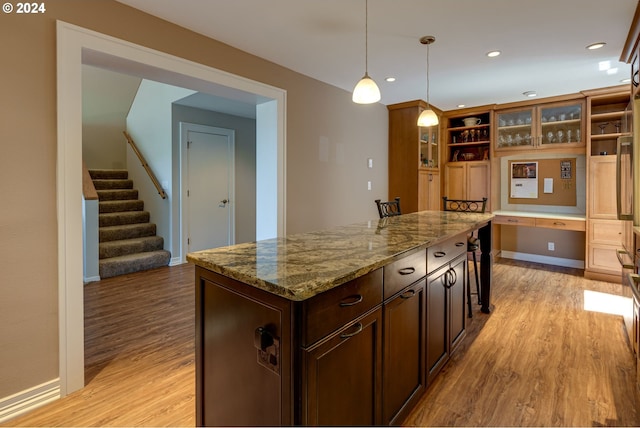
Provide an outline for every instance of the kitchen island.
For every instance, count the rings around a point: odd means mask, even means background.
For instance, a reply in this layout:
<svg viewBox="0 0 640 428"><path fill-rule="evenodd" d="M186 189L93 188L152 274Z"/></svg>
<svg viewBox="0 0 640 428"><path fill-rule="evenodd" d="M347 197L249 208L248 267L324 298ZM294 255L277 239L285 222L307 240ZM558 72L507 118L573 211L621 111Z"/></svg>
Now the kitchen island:
<svg viewBox="0 0 640 428"><path fill-rule="evenodd" d="M375 425L400 423L447 361L465 334L466 235L477 229L481 244L482 312L490 312L491 266L491 214L427 211L300 234L192 253L186 257L196 265L196 422L197 426L244 425Z"/></svg>

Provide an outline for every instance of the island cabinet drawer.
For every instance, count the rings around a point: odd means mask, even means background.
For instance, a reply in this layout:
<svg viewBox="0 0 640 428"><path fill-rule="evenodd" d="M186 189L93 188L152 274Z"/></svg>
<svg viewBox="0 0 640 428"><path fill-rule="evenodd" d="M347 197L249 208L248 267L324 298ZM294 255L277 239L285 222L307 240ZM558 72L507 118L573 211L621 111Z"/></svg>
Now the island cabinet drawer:
<svg viewBox="0 0 640 428"><path fill-rule="evenodd" d="M426 275L426 253L423 249L414 253L392 263L384 267L384 299L387 299L403 289L417 281Z"/></svg>
<svg viewBox="0 0 640 428"><path fill-rule="evenodd" d="M536 219L532 217L511 216L501 215L495 215L493 222L495 224L501 224L519 226L524 226L535 227L536 223Z"/></svg>
<svg viewBox="0 0 640 428"><path fill-rule="evenodd" d="M456 257L466 252L467 240L466 234L462 234L427 248L427 272L432 272L440 267L444 264L452 260Z"/></svg>
<svg viewBox="0 0 640 428"><path fill-rule="evenodd" d="M306 300L302 304L302 346L307 347L382 303L383 289L383 267L370 273Z"/></svg>
<svg viewBox="0 0 640 428"><path fill-rule="evenodd" d="M536 227L557 229L577 231L586 231L586 225L585 221L581 220L554 219L553 219L553 218L535 218Z"/></svg>

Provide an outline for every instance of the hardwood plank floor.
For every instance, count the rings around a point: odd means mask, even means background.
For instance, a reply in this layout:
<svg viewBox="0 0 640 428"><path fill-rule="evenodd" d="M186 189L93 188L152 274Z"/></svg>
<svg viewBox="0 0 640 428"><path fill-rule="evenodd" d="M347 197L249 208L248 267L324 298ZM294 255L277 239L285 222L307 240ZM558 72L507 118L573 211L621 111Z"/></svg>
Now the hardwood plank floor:
<svg viewBox="0 0 640 428"><path fill-rule="evenodd" d="M583 310L584 290L620 294L620 285L583 279L581 271L503 260L495 263L492 299L495 309L491 315L476 313L469 328L469 335L452 359L405 421L405 425L422 426L640 426L639 395L635 383L635 367L621 316Z"/></svg>
<svg viewBox="0 0 640 428"><path fill-rule="evenodd" d="M481 314L475 304L466 340L403 424L415 426L640 426L640 397L635 386L635 369L621 317L583 310L584 289L616 294L621 286L584 279L579 271L498 259L494 268L492 300L495 307L491 315ZM91 283L85 287L85 310L86 388L62 399L8 422L3 426L195 426L193 265L180 265Z"/></svg>
<svg viewBox="0 0 640 428"><path fill-rule="evenodd" d="M85 388L46 406L8 422L6 426L195 426L195 403L194 328L195 322L194 267L191 263L106 279L85 285Z"/></svg>

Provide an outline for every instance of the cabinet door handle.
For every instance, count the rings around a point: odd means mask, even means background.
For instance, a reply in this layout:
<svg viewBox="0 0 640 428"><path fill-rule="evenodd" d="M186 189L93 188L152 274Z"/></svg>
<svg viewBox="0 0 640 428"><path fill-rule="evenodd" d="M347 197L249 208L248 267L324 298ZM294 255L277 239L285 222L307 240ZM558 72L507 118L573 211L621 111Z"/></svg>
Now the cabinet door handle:
<svg viewBox="0 0 640 428"><path fill-rule="evenodd" d="M457 247L461 247L465 245L465 243L463 242L459 242L455 243L456 248Z"/></svg>
<svg viewBox="0 0 640 428"><path fill-rule="evenodd" d="M363 327L362 323L358 323L352 327L355 327L354 331L353 331L349 333L342 333L340 336L340 338L345 339L352 337L362 332L363 328Z"/></svg>
<svg viewBox="0 0 640 428"><path fill-rule="evenodd" d="M451 279L449 283L448 288L451 288L457 281L457 274L453 268L452 268L448 271L450 271Z"/></svg>
<svg viewBox="0 0 640 428"><path fill-rule="evenodd" d="M416 295L416 290L409 290L399 296L403 299L407 299L411 298Z"/></svg>
<svg viewBox="0 0 640 428"><path fill-rule="evenodd" d="M409 267L407 268L403 268L397 271L401 275L409 275L415 273L415 268L413 267Z"/></svg>
<svg viewBox="0 0 640 428"><path fill-rule="evenodd" d="M433 253L436 258L440 258L446 256L446 253L442 251L437 251Z"/></svg>
<svg viewBox="0 0 640 428"><path fill-rule="evenodd" d="M339 303L339 307L344 307L353 306L363 301L363 296L359 294L351 296L348 297L344 300Z"/></svg>
<svg viewBox="0 0 640 428"><path fill-rule="evenodd" d="M565 226L566 224L564 222L556 221L552 224L559 226Z"/></svg>

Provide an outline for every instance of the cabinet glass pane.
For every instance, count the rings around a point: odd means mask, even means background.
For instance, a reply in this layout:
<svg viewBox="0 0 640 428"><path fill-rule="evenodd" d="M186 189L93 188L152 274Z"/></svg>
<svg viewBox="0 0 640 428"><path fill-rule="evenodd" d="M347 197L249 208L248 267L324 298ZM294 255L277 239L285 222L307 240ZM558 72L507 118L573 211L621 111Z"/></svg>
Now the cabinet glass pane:
<svg viewBox="0 0 640 428"><path fill-rule="evenodd" d="M498 129L496 144L496 148L502 148L522 146L533 146L534 143L532 133L532 110L524 110L520 111L502 113L498 114Z"/></svg>
<svg viewBox="0 0 640 428"><path fill-rule="evenodd" d="M434 168L438 167L438 156L439 148L438 129L437 125L432 127L420 129L420 162L421 166Z"/></svg>
<svg viewBox="0 0 640 428"><path fill-rule="evenodd" d="M560 106L545 108L541 108L540 116L541 128L541 145L571 143L578 143L582 141L581 128L581 122L582 110L580 104Z"/></svg>

